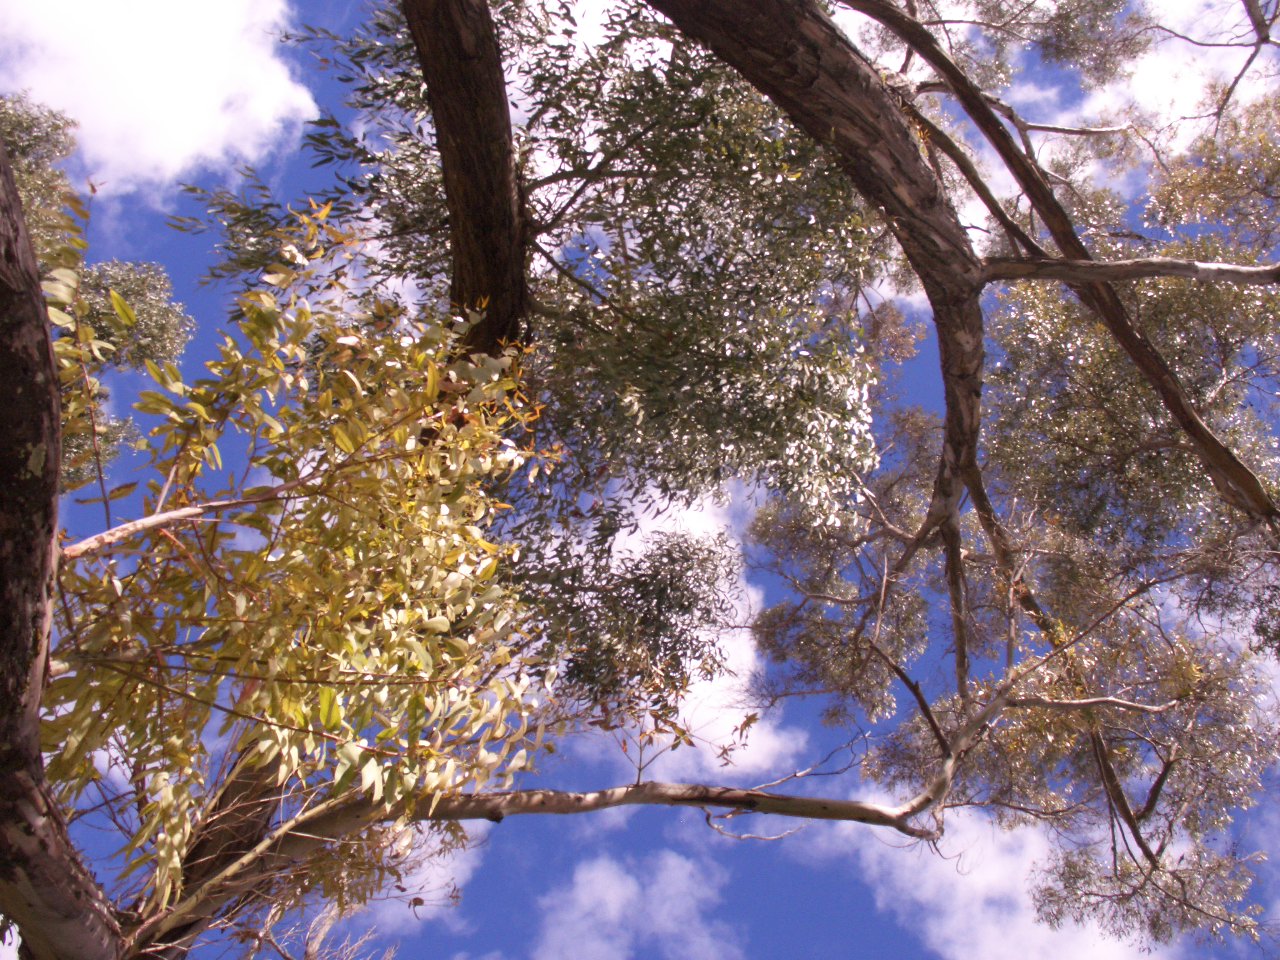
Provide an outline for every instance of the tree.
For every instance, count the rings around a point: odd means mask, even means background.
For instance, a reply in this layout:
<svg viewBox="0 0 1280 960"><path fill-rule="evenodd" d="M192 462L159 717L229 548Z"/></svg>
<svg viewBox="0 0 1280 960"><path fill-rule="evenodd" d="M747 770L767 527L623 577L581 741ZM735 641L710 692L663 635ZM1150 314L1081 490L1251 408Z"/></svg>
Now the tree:
<svg viewBox="0 0 1280 960"><path fill-rule="evenodd" d="M109 346L110 370L142 370L147 359L157 363L176 361L190 337L194 324L181 305L173 302L171 282L161 266L154 264L113 261L91 265L78 273L76 296L78 322L95 329ZM73 120L19 96L0 97L0 140L8 146L19 197L28 216L28 227L42 274L77 265L80 250L68 241L75 228L74 217L88 218L88 211L57 164L71 156L75 148ZM64 463L60 481L64 491L72 491L90 482L117 456L123 443L137 438L130 420L114 418L106 409L109 392L99 379L90 384L95 414L87 419L73 418L68 425L77 427L63 436ZM111 295L112 290L128 304L127 323L117 321ZM89 376L86 369L66 373L69 378Z"/></svg>
<svg viewBox="0 0 1280 960"><path fill-rule="evenodd" d="M3 199L4 426L3 665L0 910L20 927L29 957L181 955L209 929L273 917L314 891L346 903L396 873L395 832L471 818L652 803L857 821L936 841L952 807L981 806L1008 825L1044 822L1061 841L1037 888L1045 920L1096 916L1115 933L1164 940L1184 932L1256 935L1247 893L1251 856L1232 845L1231 816L1251 803L1276 752L1274 721L1259 710L1260 658L1220 625L1244 622L1261 648L1275 645L1275 420L1273 110L1220 90L1204 134L1185 151L1162 145L1136 116L1122 126L1063 128L1026 121L996 96L1014 54L1081 63L1083 82L1102 80L1162 30L1154 19L1103 0L1028 5L976 2L957 15L924 3L841 0L864 30L852 38L813 0L657 0L620 6L588 50L558 6L473 0L402 0L338 46L377 141L363 141L328 117L311 138L320 157L340 165L333 193L297 223L284 206L222 193L205 196L227 228L225 272L251 270L238 334L197 384L155 363L154 485L138 521L62 549L66 611L49 665L59 399L34 264L7 179ZM636 511L714 491L732 476L757 482L770 500L755 525L761 560L789 589L756 626L776 665L761 696L826 696L833 721L875 725L859 774L900 798L894 805L651 781L585 794L505 788L550 728L643 721L678 739L681 686L718 661L701 626L721 618L715 545L661 542L652 557L618 564L609 544ZM924 289L941 358L942 420L907 406L875 379L910 348L911 333L891 306L857 307L884 273ZM120 821L142 880L101 886L81 868L62 811L87 811L91 789ZM1134 162L1137 149L1153 150L1156 170L1140 211L1089 181L1095 162ZM236 429L259 473L218 492L204 482ZM1018 192L1002 201L962 139L978 134ZM1244 3L1250 63L1265 63L1273 14ZM54 341L61 363L101 363L105 343L90 333ZM979 252L956 210L970 196L984 206L997 241ZM459 329L395 291L406 277L468 319ZM531 107L517 131L507 109L504 64L517 71ZM76 278L65 274L49 292L75 316ZM113 789L93 764L94 752L126 771ZM227 718L222 741L208 737L215 712Z"/></svg>

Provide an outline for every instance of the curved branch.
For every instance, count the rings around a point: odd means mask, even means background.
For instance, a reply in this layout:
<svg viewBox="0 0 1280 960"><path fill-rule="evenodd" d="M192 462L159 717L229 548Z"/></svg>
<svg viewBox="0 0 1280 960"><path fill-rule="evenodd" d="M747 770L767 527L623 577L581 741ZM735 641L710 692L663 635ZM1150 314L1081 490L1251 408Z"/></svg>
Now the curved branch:
<svg viewBox="0 0 1280 960"><path fill-rule="evenodd" d="M678 783L644 782L595 791L526 790L418 798L411 808L378 804L365 797L324 802L284 822L173 907L134 931L129 957L148 955L148 948L185 927L195 918L213 915L269 877L341 839L354 836L372 826L405 818L419 822L481 820L498 823L510 816L583 814L623 806L666 806L725 809L736 812L770 814L789 818L852 822L888 827L914 839L935 840L938 832L912 824L909 819L935 805L950 786L956 759L947 760L941 774L918 796L897 807L861 801L805 797L773 793L762 790ZM971 722L952 743L966 749L989 716Z"/></svg>
<svg viewBox="0 0 1280 960"><path fill-rule="evenodd" d="M1221 498L1256 518L1276 524L1280 510L1259 479L1214 432L1199 415L1174 371L1148 338L1134 326L1115 290L1103 281L1071 282L1072 289L1084 304L1100 318L1194 446ZM1073 260L1092 261L1090 253L1076 233L1072 220L1031 158L1022 151L987 100L985 94L952 59L925 27L886 0L840 0L840 4L880 22L921 55L950 87L972 121L987 138L1029 200L1063 254Z"/></svg>
<svg viewBox="0 0 1280 960"><path fill-rule="evenodd" d="M885 214L887 223L924 288L937 330L944 388L945 418L943 446L924 529L931 530L958 513L963 487L958 473L976 461L984 351L981 266L943 184L929 162L905 104L814 0L754 0L749 5L729 0L648 0L648 4L672 21L683 34L703 44L781 108L797 126L833 153L857 191Z"/></svg>
<svg viewBox="0 0 1280 960"><path fill-rule="evenodd" d="M1013 247L1020 246L1030 254L1047 257L1047 253L1007 212L993 193L975 164L958 144L943 130L922 113L912 107L915 121L927 134L930 142L953 163L993 218L1004 230Z"/></svg>

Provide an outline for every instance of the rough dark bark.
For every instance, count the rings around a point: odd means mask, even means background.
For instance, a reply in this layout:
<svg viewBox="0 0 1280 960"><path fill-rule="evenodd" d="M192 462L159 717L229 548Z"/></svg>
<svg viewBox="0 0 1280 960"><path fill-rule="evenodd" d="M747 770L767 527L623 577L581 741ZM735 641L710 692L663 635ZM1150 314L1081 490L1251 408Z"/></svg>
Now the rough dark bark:
<svg viewBox="0 0 1280 960"><path fill-rule="evenodd" d="M483 305L484 317L466 336L465 347L479 352L496 353L502 342L518 340L529 305L525 272L527 219L518 175L505 82L494 23L485 0L402 0L402 8L419 57L436 134L449 213L452 265L451 298L456 307L469 311Z"/></svg>
<svg viewBox="0 0 1280 960"><path fill-rule="evenodd" d="M58 470L61 460L59 388L37 267L7 156L0 144L0 498L0 913L16 923L23 935L22 956L34 960L92 960L119 956L121 936L110 908L70 842L63 819L45 783L39 743L38 709L45 679L56 556Z"/></svg>
<svg viewBox="0 0 1280 960"><path fill-rule="evenodd" d="M936 526L956 513L963 490L958 474L977 457L984 348L982 312L978 301L983 284L981 267L944 187L925 156L902 101L813 0L754 0L749 5L730 0L648 0L649 5L672 21L683 34L702 43L786 112L794 123L833 153L858 191L882 212L929 298L938 335L945 399L944 445L926 526Z"/></svg>

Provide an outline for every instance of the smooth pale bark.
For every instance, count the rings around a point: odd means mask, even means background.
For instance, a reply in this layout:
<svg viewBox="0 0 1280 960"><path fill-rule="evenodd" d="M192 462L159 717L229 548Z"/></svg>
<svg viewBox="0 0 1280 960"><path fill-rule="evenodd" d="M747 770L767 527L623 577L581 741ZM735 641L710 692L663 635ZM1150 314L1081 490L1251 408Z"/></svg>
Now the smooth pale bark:
<svg viewBox="0 0 1280 960"><path fill-rule="evenodd" d="M0 144L0 912L17 925L23 936L22 956L31 960L92 960L118 957L122 944L114 915L68 838L65 822L45 782L39 742L39 704L45 681L56 558L57 488L61 457L59 388L38 271L6 152Z"/></svg>
<svg viewBox="0 0 1280 960"><path fill-rule="evenodd" d="M915 826L910 819L935 806L949 789L955 763L947 761L926 790L907 803L896 807L860 801L791 796L758 790L675 783L647 782L594 791L527 790L484 794L471 794L419 799L413 810L389 809L362 797L320 805L295 819L225 870L216 883L175 904L168 914L156 918L141 931L146 940L163 942L192 918L211 914L338 839L358 834L374 824L405 817L416 822L482 820L499 823L508 817L526 815L577 815L622 806L670 806L862 823L890 828L916 839L935 839L936 830ZM983 727L999 711L989 709L957 736L956 754L968 748Z"/></svg>
<svg viewBox="0 0 1280 960"><path fill-rule="evenodd" d="M483 307L484 317L465 337L465 347L484 353L497 353L502 342L518 340L528 307L525 265L527 218L519 182L505 82L494 24L486 0L402 0L402 9L417 51L440 153L449 218L452 263L451 298L456 307L467 310Z"/></svg>
<svg viewBox="0 0 1280 960"><path fill-rule="evenodd" d="M984 265L984 276L989 281L1028 279L1054 280L1075 283L1102 281L1123 281L1151 278L1173 277L1213 282L1226 282L1253 285L1271 285L1280 283L1280 265L1243 265L1161 257L1151 257L1103 262L1089 260L1061 259L989 258Z"/></svg>

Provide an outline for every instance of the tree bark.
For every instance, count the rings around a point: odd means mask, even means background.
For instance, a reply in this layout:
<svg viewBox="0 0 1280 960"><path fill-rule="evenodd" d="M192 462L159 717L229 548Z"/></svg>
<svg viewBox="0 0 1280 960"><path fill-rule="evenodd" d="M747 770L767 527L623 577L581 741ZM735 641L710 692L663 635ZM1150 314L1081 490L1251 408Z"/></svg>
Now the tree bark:
<svg viewBox="0 0 1280 960"><path fill-rule="evenodd" d="M63 819L45 781L39 739L39 705L45 681L56 558L58 472L61 461L59 386L37 267L7 156L0 144L0 492L0 721L0 913L16 924L22 935L21 956L35 960L93 960L118 957L122 943L113 912L69 840Z"/></svg>
<svg viewBox="0 0 1280 960"><path fill-rule="evenodd" d="M1276 525L1280 511L1259 479L1212 430L1199 415L1173 370L1146 336L1134 326L1113 287L1097 278L1068 283L1081 301L1098 316L1190 440L1221 498L1256 518ZM1071 260L1089 261L1093 258L1077 234L1073 223L1033 160L1022 151L976 84L953 62L927 28L886 0L840 0L841 4L874 19L897 34L899 38L926 61L950 87L972 121L986 137L1009 170L1062 253Z"/></svg>
<svg viewBox="0 0 1280 960"><path fill-rule="evenodd" d="M1150 257L1103 262L1090 260L1039 258L991 258L985 261L984 274L988 281L1027 279L1055 280L1073 283L1104 281L1123 281L1149 278L1174 277L1212 282L1225 282L1255 285L1280 285L1280 265L1244 265L1162 257Z"/></svg>
<svg viewBox="0 0 1280 960"><path fill-rule="evenodd" d="M483 309L483 318L465 335L464 348L477 352L496 353L503 342L518 340L529 307L525 271L527 218L517 168L504 73L494 24L485 0L402 0L402 9L418 54L437 138L449 214L452 264L451 300L461 310Z"/></svg>
<svg viewBox="0 0 1280 960"><path fill-rule="evenodd" d="M788 114L793 122L833 153L859 192L881 210L928 296L938 336L945 400L944 443L926 527L935 527L957 512L963 487L958 474L976 461L981 414L980 403L984 357L983 320L979 299L983 284L981 265L940 180L928 162L901 99L813 0L754 0L749 5L730 0L648 0L649 5L670 19L683 34L704 44Z"/></svg>

